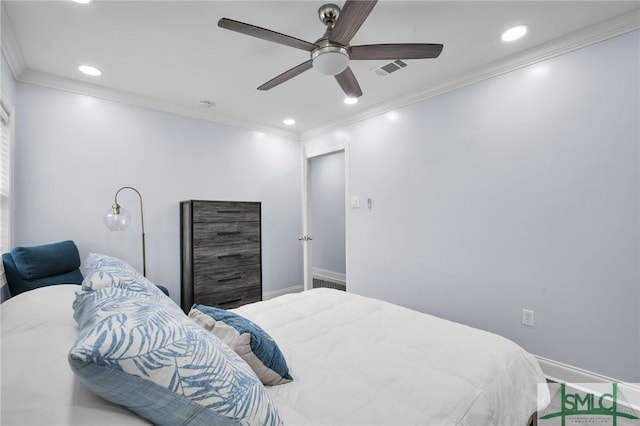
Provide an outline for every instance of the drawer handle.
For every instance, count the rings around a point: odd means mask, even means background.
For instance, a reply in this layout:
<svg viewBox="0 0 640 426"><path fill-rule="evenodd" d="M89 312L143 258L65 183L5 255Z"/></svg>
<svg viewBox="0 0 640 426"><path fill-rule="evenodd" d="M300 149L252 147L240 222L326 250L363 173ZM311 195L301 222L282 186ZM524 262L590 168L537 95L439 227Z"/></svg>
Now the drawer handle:
<svg viewBox="0 0 640 426"><path fill-rule="evenodd" d="M240 213L240 210L218 210L217 213L222 213L235 214Z"/></svg>
<svg viewBox="0 0 640 426"><path fill-rule="evenodd" d="M223 278L219 279L218 282L227 282L237 280L242 278L242 276L233 276L235 277Z"/></svg>
<svg viewBox="0 0 640 426"><path fill-rule="evenodd" d="M242 257L242 254L231 254L227 255L221 255L217 256L218 259L231 258L237 258Z"/></svg>
<svg viewBox="0 0 640 426"><path fill-rule="evenodd" d="M217 235L223 236L230 235L237 235L242 233L239 231L219 231L221 232L217 232Z"/></svg>

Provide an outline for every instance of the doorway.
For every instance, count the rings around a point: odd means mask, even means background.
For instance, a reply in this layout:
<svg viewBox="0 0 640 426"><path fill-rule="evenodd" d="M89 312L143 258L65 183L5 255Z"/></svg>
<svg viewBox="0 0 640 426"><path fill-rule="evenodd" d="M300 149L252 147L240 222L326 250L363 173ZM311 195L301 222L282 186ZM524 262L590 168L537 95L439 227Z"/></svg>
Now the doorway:
<svg viewBox="0 0 640 426"><path fill-rule="evenodd" d="M348 212L347 205L349 181L348 160L348 146L338 146L323 150L303 152L303 235L300 239L303 246L304 289L308 290L317 286L336 288L344 290L348 288L349 251L348 238Z"/></svg>

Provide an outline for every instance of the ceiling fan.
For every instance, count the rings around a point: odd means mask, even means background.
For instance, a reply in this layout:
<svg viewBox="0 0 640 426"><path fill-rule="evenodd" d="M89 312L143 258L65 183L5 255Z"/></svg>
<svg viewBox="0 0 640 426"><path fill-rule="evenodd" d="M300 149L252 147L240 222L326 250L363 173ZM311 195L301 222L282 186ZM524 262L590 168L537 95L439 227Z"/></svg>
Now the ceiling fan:
<svg viewBox="0 0 640 426"><path fill-rule="evenodd" d="M223 18L218 21L219 27L310 52L311 58L279 75L260 86L257 90L268 90L312 68L316 69L325 75L333 75L342 89L348 97L358 98L363 94L355 76L349 66L349 60L387 60L437 58L443 49L443 44L412 43L396 44L381 44L350 46L350 41L367 18L378 0L347 0L341 10L336 4L326 4L320 7L318 12L320 20L327 26L327 30L321 38L312 43L270 30L234 20Z"/></svg>

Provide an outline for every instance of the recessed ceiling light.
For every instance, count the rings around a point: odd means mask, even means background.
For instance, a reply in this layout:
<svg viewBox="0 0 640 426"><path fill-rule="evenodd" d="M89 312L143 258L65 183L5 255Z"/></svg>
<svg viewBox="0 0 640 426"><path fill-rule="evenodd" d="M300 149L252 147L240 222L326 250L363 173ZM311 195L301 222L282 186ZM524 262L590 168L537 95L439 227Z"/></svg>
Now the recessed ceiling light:
<svg viewBox="0 0 640 426"><path fill-rule="evenodd" d="M286 125L290 126L295 124L295 120L291 119L292 118L288 118L284 120L283 119L283 123Z"/></svg>
<svg viewBox="0 0 640 426"><path fill-rule="evenodd" d="M84 65L82 65L78 67L79 71L87 75L94 76L99 76L103 73L100 70L92 66Z"/></svg>
<svg viewBox="0 0 640 426"><path fill-rule="evenodd" d="M93 0L71 0L74 2L81 4L88 4L93 2Z"/></svg>
<svg viewBox="0 0 640 426"><path fill-rule="evenodd" d="M344 103L348 105L352 105L357 103L358 102L358 98L356 97L347 97L344 99Z"/></svg>
<svg viewBox="0 0 640 426"><path fill-rule="evenodd" d="M517 40L523 37L528 31L528 27L525 25L518 25L507 30L502 33L501 38L503 41L508 42Z"/></svg>

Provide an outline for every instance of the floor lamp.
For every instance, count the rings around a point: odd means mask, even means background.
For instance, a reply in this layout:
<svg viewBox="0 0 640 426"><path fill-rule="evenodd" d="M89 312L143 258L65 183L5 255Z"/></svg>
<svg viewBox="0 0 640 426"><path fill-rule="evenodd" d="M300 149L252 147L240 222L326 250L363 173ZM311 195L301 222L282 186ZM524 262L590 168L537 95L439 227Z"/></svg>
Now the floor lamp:
<svg viewBox="0 0 640 426"><path fill-rule="evenodd" d="M140 206L140 212L142 228L142 249L143 271L143 276L146 276L146 253L145 234L144 223L143 204L142 197L139 191L134 188L129 186L125 186L117 190L115 194L114 203L104 216L104 222L108 229L112 231L121 231L127 229L131 222L131 216L130 212L120 206L117 200L118 195L122 190L129 189L135 191L139 198Z"/></svg>

